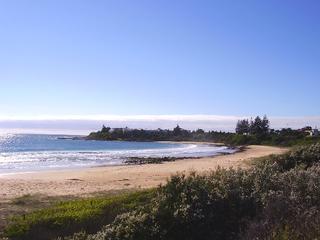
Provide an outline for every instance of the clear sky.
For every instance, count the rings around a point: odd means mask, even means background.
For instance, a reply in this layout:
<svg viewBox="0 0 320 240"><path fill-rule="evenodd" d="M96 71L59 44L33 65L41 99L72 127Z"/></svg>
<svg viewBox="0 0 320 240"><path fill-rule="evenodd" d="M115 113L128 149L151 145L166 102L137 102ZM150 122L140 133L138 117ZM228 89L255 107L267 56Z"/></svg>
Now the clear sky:
<svg viewBox="0 0 320 240"><path fill-rule="evenodd" d="M144 0L89 0L2 0L0 4L0 113L2 117L50 115L52 116L109 114L126 115L182 114L186 115L201 114L253 116L259 114L267 114L271 116L320 116L320 1L273 0L263 1L165 0L154 1Z"/></svg>

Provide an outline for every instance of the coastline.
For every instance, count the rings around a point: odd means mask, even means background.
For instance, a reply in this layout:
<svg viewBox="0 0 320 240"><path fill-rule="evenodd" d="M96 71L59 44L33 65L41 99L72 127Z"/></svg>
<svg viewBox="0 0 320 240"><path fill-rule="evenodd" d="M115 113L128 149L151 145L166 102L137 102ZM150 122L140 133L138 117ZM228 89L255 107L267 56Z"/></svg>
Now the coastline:
<svg viewBox="0 0 320 240"><path fill-rule="evenodd" d="M157 141L155 142L164 143L180 144L199 144L206 145L221 146L227 146L226 144L222 143L209 142L201 141L197 142L199 141Z"/></svg>
<svg viewBox="0 0 320 240"><path fill-rule="evenodd" d="M267 146L249 145L245 150L230 154L210 157L186 159L158 164L129 165L96 167L81 169L69 170L49 171L29 173L19 173L0 176L1 185L0 192L0 199L5 201L28 194L40 194L48 196L88 196L107 191L151 188L165 183L170 176L177 173L189 173L193 171L200 173L204 173L216 169L217 167L228 168L248 167L248 162L254 158L266 156L272 154L281 154L288 150L283 148Z"/></svg>
<svg viewBox="0 0 320 240"><path fill-rule="evenodd" d="M59 166L59 165L51 167L30 167L18 168L21 170L14 171L0 172L0 178L10 175L31 174L35 174L43 172L71 171L92 168L122 166L138 164L162 163L167 160L174 161L182 160L187 159L197 159L207 157L212 157L220 155L228 154L232 154L238 151L241 151L242 147L234 147L226 145L221 143L190 141L139 141L135 143L153 142L161 144L172 145L176 145L179 149L178 145L182 145L187 146L187 145L199 147L199 146L216 147L223 147L226 149L219 150L212 153L206 153L202 154L195 150L191 150L197 152L195 154L189 153L185 153L181 156L177 155L169 155L174 149L168 148L169 152L167 151L164 156L158 155L151 156L145 155L137 156L133 153L126 156L121 156L118 158L123 160L121 161L108 163L108 161L103 162L105 159L99 164L95 164L75 165L69 164L71 165ZM84 163L88 160L90 163L91 158L82 157L76 158L77 160L81 159ZM108 142L117 142L121 143L126 142L130 142L132 141L120 140L108 140ZM93 154L95 152L99 153L104 151L102 150L92 150ZM68 139L73 140L72 137L63 137L62 140ZM87 152L86 150L75 150L75 153L79 151L85 153ZM139 160L140 163L135 163L132 159ZM104 140L88 140L93 141L104 142ZM28 163L29 158L26 158ZM144 161L148 159L151 161ZM88 152L92 152L90 149ZM66 159L65 155L63 158ZM117 156L114 157L117 159Z"/></svg>

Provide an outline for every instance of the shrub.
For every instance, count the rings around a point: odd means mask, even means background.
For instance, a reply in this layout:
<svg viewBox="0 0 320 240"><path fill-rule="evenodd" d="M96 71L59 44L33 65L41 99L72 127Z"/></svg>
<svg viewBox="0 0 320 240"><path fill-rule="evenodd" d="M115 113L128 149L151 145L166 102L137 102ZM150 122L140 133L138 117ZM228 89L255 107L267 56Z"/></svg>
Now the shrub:
<svg viewBox="0 0 320 240"><path fill-rule="evenodd" d="M244 230L247 223L256 213L256 203L252 193L252 179L247 171L239 170L229 170L218 169L217 171L209 175L202 176L193 174L187 177L184 175L173 176L171 180L164 186L159 188L156 196L152 201L151 205L129 213L118 216L114 222L95 235L87 238L97 240L108 239L112 240L155 239L165 239L169 240L178 239L236 239L240 232Z"/></svg>
<svg viewBox="0 0 320 240"><path fill-rule="evenodd" d="M317 144L298 146L292 150L282 155L276 155L269 157L262 158L255 162L257 168L262 167L265 165L274 165L274 167L278 168L278 171L282 172L287 171L296 167L303 168L305 169L312 166L314 164L320 162L320 143L315 143Z"/></svg>
<svg viewBox="0 0 320 240"><path fill-rule="evenodd" d="M293 169L287 172L277 176L274 180L276 183L273 189L269 189L268 194L265 200L263 211L250 223L244 238L247 239L315 239L319 238L320 234L320 166L315 166L306 170L300 169Z"/></svg>

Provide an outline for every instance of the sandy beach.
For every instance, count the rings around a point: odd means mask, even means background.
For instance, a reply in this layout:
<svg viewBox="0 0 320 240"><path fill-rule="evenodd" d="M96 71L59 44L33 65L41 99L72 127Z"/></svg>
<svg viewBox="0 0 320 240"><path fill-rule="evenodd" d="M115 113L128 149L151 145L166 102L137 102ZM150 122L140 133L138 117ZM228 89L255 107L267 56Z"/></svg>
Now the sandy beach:
<svg viewBox="0 0 320 240"><path fill-rule="evenodd" d="M43 194L49 196L66 196L70 195L77 196L89 196L99 192L126 189L135 189L155 187L165 182L171 175L182 172L187 173L192 171L196 171L200 173L216 169L219 166L225 168L236 167L246 167L249 160L253 158L260 157L272 154L281 154L287 149L275 147L250 145L244 151L233 154L202 158L198 159L188 159L171 162L167 162L160 164L133 165L127 166L117 166L99 167L75 170L29 173L6 175L0 176L0 200L7 200L27 194Z"/></svg>

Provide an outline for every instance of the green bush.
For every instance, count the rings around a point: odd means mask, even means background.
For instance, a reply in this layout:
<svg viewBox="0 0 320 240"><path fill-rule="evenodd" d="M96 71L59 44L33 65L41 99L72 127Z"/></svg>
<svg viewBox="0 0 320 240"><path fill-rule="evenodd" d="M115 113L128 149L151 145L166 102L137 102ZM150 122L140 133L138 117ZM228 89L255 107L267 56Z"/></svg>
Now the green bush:
<svg viewBox="0 0 320 240"><path fill-rule="evenodd" d="M264 208L249 225L245 235L244 239L313 239L319 239L320 233L320 167L319 165L308 168L307 170L301 169L294 169L279 175L273 179L274 183L273 187L267 191L267 195L264 201Z"/></svg>
<svg viewBox="0 0 320 240"><path fill-rule="evenodd" d="M306 168L310 167L314 164L320 162L320 143L316 143L316 144L297 146L287 153L280 155L276 155L274 156L257 159L259 161L255 161L256 165L256 167L261 167L264 165L273 165L278 168L278 170L282 172L287 171L293 168L298 167L306 169Z"/></svg>

